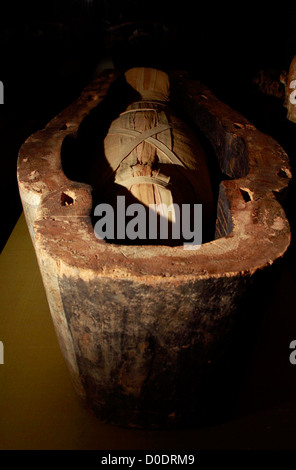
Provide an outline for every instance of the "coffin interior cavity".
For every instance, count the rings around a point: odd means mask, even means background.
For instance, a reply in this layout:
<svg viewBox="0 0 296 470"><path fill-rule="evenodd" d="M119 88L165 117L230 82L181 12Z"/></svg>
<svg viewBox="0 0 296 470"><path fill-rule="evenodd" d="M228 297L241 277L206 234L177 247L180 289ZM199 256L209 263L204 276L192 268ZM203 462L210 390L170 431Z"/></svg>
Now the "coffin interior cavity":
<svg viewBox="0 0 296 470"><path fill-rule="evenodd" d="M110 168L105 158L104 141L113 120L117 118L126 108L130 104L140 97L122 79L118 78L111 86L106 96L82 121L75 133L70 133L64 138L61 149L61 160L63 172L68 179L72 181L89 184L92 188L93 207L91 217L94 226L97 220L93 215L94 209L98 204L109 201L101 191L99 176L101 170L108 172ZM218 226L222 223L217 215L219 206L221 206L221 194L220 185L222 181L245 176L248 170L248 159L243 140L235 134L226 134L224 154L218 154L217 149L184 109L180 109L172 95L171 106L172 112L176 113L194 133L204 150L207 157L208 169L210 174L215 203L215 213L210 225L204 232L203 243L209 242L215 239ZM232 225L228 224L225 232L225 226L222 232L228 235L232 229ZM120 241L120 243L141 244L141 240L127 241ZM155 242L150 240L148 244L164 244L159 239ZM167 243L174 246L171 239ZM231 217L230 211L225 217ZM224 207L224 211L228 211L228 207ZM123 103L122 99L123 95L125 99Z"/></svg>

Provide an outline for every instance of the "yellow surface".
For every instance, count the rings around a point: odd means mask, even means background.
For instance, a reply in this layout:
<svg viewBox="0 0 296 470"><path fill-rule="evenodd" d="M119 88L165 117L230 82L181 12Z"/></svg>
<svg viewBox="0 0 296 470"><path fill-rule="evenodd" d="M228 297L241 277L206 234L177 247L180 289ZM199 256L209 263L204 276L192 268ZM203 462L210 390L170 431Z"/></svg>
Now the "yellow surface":
<svg viewBox="0 0 296 470"><path fill-rule="evenodd" d="M268 376L264 376L261 383L262 372L269 364L273 369L277 365L270 361L273 348L266 349L263 342L262 348L266 355L261 357L262 368L257 373L246 388L247 399L258 396L261 406L233 420L214 426L194 430L166 431L143 431L119 428L102 424L83 407L72 386L69 375L59 348L52 322L34 251L23 215L22 214L0 258L0 339L4 346L4 364L0 364L0 450L17 449L68 449L121 450L140 449L144 450L191 449L280 448L284 446L295 448L295 395L293 391L293 379L296 369L290 365L285 355L285 360L289 381L289 388L283 389L285 395L278 398L274 403L264 404L264 400L271 394L275 383L279 383L280 376L272 370L268 382ZM271 343L275 347L274 335L267 330L267 344L270 333ZM279 348L289 351L286 339ZM257 355L255 363L260 364L260 357ZM285 287L295 285L284 281ZM281 306L283 323L284 312ZM290 397L285 390L291 391Z"/></svg>
<svg viewBox="0 0 296 470"><path fill-rule="evenodd" d="M60 351L50 314L35 254L23 214L22 215L0 257L1 312L0 323L0 338L4 346L4 364L0 366L0 449L97 449L101 450L112 449L154 449L169 448L173 445L179 445L183 435L186 446L188 436L186 432L169 433L130 430L109 426L101 423L84 408L72 387L69 374Z"/></svg>

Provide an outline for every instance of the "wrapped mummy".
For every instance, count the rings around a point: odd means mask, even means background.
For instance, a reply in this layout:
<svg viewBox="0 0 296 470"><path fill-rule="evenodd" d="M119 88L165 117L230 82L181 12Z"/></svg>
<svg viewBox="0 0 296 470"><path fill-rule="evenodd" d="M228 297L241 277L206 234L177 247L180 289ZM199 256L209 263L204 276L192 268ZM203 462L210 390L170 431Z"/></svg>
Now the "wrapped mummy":
<svg viewBox="0 0 296 470"><path fill-rule="evenodd" d="M153 205L160 216L168 218L169 222L175 222L176 216L173 209L165 212L164 207L173 207L177 205L182 209L183 204L201 204L206 225L212 217L214 203L211 183L205 154L194 132L181 120L176 116L169 104L170 85L168 76L164 71L148 68L134 68L124 73L127 84L135 90L139 99L133 102L112 122L104 141L104 150L108 168L103 174L102 183L105 193L105 198L115 204L115 200L118 195L126 195L127 203L138 202L147 207Z"/></svg>

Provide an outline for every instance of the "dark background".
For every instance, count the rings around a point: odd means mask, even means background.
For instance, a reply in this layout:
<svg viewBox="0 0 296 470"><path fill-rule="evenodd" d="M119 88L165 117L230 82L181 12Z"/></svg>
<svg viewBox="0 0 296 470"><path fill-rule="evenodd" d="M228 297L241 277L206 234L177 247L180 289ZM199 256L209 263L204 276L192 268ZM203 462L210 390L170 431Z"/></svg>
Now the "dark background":
<svg viewBox="0 0 296 470"><path fill-rule="evenodd" d="M187 70L192 76L204 82L221 99L240 111L260 128L271 134L290 150L287 135L289 125L284 121L285 113L280 100L262 96L254 90L252 83L255 74L262 69L288 70L292 58L296 53L296 38L294 20L296 13L295 2L287 1L281 6L265 2L214 2L153 0L148 3L143 0L33 0L25 2L7 2L1 5L0 28L0 80L4 83L5 104L0 107L1 208L2 215L0 249L2 249L20 214L21 208L15 173L18 150L28 136L45 125L50 119L79 96L82 89L91 79L101 61L111 55L115 67L124 69L134 65L150 65L158 67Z"/></svg>
<svg viewBox="0 0 296 470"><path fill-rule="evenodd" d="M84 87L104 66L106 58L111 58L116 68L125 69L131 66L143 65L186 70L190 76L203 82L222 100L243 114L259 129L273 136L289 154L292 170L295 174L296 144L296 124L287 121L282 98L264 94L254 83L254 78L260 70L274 70L277 77L281 70L287 70L296 51L296 1L288 1L280 3L251 1L214 3L184 0L178 3L165 0L54 0L13 2L1 5L0 28L0 80L4 83L5 97L0 109L1 234L0 249L4 246L22 210L16 179L16 165L19 148L28 136L45 125L54 116L78 97ZM283 431L281 438L274 441L274 448L295 448L296 422L296 368L289 363L289 343L296 338L296 324L294 302L295 285L294 248L295 219L294 210L295 190L293 182L285 206L292 230L292 241L283 273L277 285L277 290L261 300L269 314L251 361L251 373L241 400L240 413L247 415L259 411L258 429L251 427L245 431L258 437L258 446L271 448L274 426ZM235 432L228 439L228 447L235 438ZM267 418L271 423L269 427L264 424Z"/></svg>

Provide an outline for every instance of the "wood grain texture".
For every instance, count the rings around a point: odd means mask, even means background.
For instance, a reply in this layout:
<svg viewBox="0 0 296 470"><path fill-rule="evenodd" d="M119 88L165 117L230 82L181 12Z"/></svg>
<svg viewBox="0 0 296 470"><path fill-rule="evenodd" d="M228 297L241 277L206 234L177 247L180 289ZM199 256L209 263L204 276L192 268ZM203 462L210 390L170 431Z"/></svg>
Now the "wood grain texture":
<svg viewBox="0 0 296 470"><path fill-rule="evenodd" d="M122 246L96 239L91 218L92 204L92 187L86 183L70 180L61 169L61 149L66 135L78 133L90 112L105 99L112 84L121 74L107 72L90 85L76 102L51 121L46 127L29 138L21 148L18 161L18 178L21 196L57 334L76 389L92 411L102 419L115 424L153 428L181 426L196 423L201 416L207 415L206 398L214 396L210 392L222 386L223 378L219 373L224 352L228 349L237 323L253 321L251 308L243 315L244 305L258 301L252 295L252 286L260 284L270 270L284 255L290 244L290 229L284 210L275 195L284 194L291 177L288 157L278 143L258 130L242 116L220 101L200 83L190 80L179 73L170 73L171 101L182 105L212 144L221 168L229 177L220 183L216 239L203 244L197 251L185 251L182 246ZM215 387L211 386L215 372L218 378ZM148 156L154 155L149 146ZM256 321L251 328L256 330Z"/></svg>

